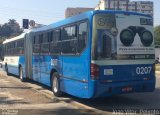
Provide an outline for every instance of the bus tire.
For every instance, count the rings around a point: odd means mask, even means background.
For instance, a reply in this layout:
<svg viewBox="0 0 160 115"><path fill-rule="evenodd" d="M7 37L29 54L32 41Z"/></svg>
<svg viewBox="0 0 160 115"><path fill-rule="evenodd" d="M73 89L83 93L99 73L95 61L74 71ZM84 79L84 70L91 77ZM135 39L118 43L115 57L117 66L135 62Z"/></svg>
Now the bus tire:
<svg viewBox="0 0 160 115"><path fill-rule="evenodd" d="M55 73L52 73L52 91L55 96L58 97L62 96L62 92L60 90L60 83L59 74L57 72L53 72Z"/></svg>
<svg viewBox="0 0 160 115"><path fill-rule="evenodd" d="M23 76L23 70L21 66L19 69L19 78L22 83L23 81L24 83L25 79Z"/></svg>

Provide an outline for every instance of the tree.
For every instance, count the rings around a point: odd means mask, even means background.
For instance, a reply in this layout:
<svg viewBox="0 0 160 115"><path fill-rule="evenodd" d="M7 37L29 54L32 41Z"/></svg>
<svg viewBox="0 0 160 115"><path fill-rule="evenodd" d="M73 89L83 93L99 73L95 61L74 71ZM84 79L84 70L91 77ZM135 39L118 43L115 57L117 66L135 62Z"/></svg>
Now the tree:
<svg viewBox="0 0 160 115"><path fill-rule="evenodd" d="M1 28L1 37L7 37L12 36L10 35L14 32L13 31L10 26L6 23L7 24L2 25Z"/></svg>
<svg viewBox="0 0 160 115"><path fill-rule="evenodd" d="M15 19L9 19L8 23L6 23L2 25L0 25L0 41L5 40L7 38L8 38L20 35L23 31L20 27L18 23L17 23Z"/></svg>
<svg viewBox="0 0 160 115"><path fill-rule="evenodd" d="M156 46L160 46L160 24L158 27L157 25L154 29L155 42Z"/></svg>
<svg viewBox="0 0 160 115"><path fill-rule="evenodd" d="M16 22L16 20L14 19L9 19L8 25L9 24L10 24L14 25Z"/></svg>
<svg viewBox="0 0 160 115"><path fill-rule="evenodd" d="M20 34L21 32L22 34L22 30L21 30L19 25L16 21L15 19L9 19L8 25L9 25L13 32L12 33L13 36L16 36Z"/></svg>

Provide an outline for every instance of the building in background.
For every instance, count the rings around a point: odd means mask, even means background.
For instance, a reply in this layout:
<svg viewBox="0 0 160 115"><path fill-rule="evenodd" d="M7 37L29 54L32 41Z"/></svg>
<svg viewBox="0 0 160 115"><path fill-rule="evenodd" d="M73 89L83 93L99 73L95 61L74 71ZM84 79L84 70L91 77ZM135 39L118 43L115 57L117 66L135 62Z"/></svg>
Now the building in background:
<svg viewBox="0 0 160 115"><path fill-rule="evenodd" d="M99 4L96 6L95 10L116 10L129 11L142 13L152 15L153 17L153 2L151 1L138 1L122 0L100 0Z"/></svg>
<svg viewBox="0 0 160 115"><path fill-rule="evenodd" d="M80 14L84 12L94 10L94 8L82 8L78 7L76 8L67 8L65 12L65 18L66 18L76 15Z"/></svg>

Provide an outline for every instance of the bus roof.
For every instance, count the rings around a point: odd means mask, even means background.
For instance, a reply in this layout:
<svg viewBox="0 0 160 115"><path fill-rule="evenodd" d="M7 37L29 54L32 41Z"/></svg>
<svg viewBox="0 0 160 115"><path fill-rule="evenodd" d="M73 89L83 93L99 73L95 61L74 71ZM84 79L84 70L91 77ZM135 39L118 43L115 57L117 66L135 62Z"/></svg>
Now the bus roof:
<svg viewBox="0 0 160 115"><path fill-rule="evenodd" d="M16 40L21 39L25 37L26 33L22 33L22 34L13 38L7 39L2 43L5 44Z"/></svg>
<svg viewBox="0 0 160 115"><path fill-rule="evenodd" d="M10 39L6 39L3 43L3 44L13 41L24 38L27 33L34 32L39 32L55 28L65 25L70 24L68 23L73 23L81 20L88 19L92 19L92 15L94 15L100 13L114 13L112 14L117 13L122 14L133 15L137 15L141 16L148 17L152 18L152 16L140 13L132 12L123 11L107 10L94 10L96 11L91 11L85 12L81 14L73 16L68 18L55 23L53 23L49 25L38 28L33 29L26 33L22 33L22 34L16 37Z"/></svg>
<svg viewBox="0 0 160 115"><path fill-rule="evenodd" d="M60 26L67 25L69 23L74 23L74 22L86 19L91 19L92 17L90 16L98 13L112 13L127 14L136 15L148 17L152 18L152 16L140 13L132 12L122 11L108 10L96 10L94 11L88 11L78 15L73 16L68 18L55 23L53 23L49 25L41 27L42 28L33 29L32 32L38 32L48 30L54 28L56 28Z"/></svg>

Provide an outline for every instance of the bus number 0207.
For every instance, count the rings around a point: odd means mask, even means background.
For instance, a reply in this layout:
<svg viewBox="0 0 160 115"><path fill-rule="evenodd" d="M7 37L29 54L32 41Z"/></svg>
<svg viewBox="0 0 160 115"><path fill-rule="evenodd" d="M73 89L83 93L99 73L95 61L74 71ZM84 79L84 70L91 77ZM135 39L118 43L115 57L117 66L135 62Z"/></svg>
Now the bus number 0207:
<svg viewBox="0 0 160 115"><path fill-rule="evenodd" d="M152 67L137 67L136 70L136 74L141 75L148 74L152 73L151 72Z"/></svg>

